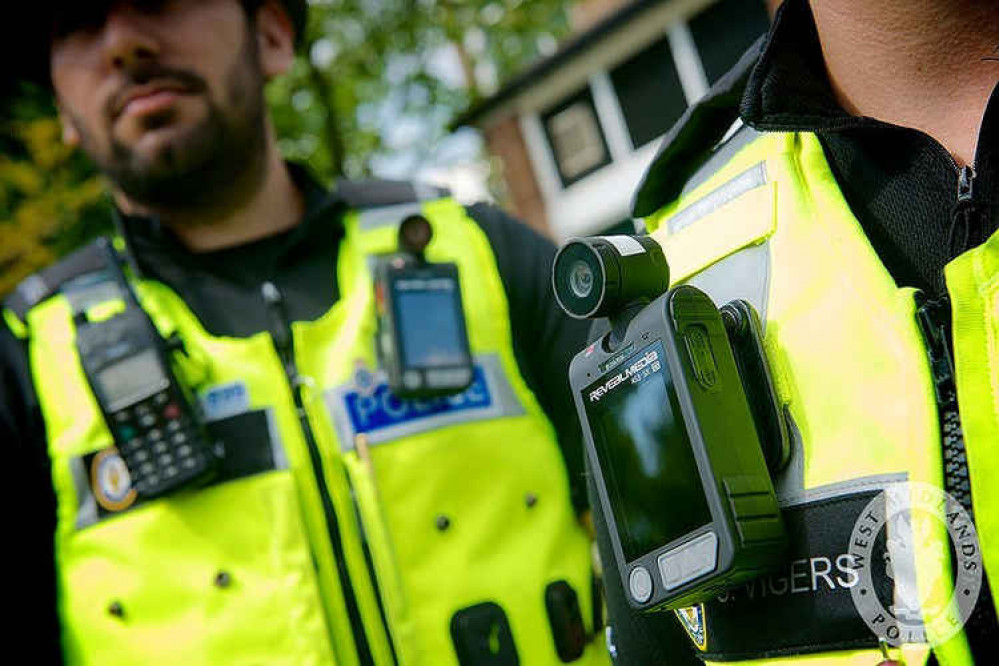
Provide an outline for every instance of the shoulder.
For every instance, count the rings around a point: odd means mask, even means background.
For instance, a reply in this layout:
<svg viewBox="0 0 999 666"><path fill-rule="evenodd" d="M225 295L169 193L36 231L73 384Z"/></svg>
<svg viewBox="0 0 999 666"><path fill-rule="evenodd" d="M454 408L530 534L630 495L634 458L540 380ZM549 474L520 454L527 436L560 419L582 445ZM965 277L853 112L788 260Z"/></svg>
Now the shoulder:
<svg viewBox="0 0 999 666"><path fill-rule="evenodd" d="M30 310L57 293L66 282L82 276L105 268L111 241L106 238L101 238L64 257L55 263L21 281L14 290L2 302L3 309L14 315L19 321L24 322Z"/></svg>
<svg viewBox="0 0 999 666"><path fill-rule="evenodd" d="M350 208L362 211L411 204L449 197L450 193L447 189L425 183L395 180L365 179L363 180L342 180L337 183L332 195L341 200Z"/></svg>
<svg viewBox="0 0 999 666"><path fill-rule="evenodd" d="M550 290L551 268L557 248L552 240L500 208L490 204L480 203L465 207L467 214L482 231L489 244L496 262L497 268L509 294L515 298L537 298Z"/></svg>
<svg viewBox="0 0 999 666"><path fill-rule="evenodd" d="M639 218L646 217L675 200L692 187L687 184L695 181L703 182L710 173L724 164L717 164L723 147L755 135L755 131L740 122L740 110L746 87L759 59L766 38L761 37L740 59L734 67L722 77L700 101L688 108L676 125L667 132L636 193L633 204L633 215ZM737 133L733 128L741 128Z"/></svg>

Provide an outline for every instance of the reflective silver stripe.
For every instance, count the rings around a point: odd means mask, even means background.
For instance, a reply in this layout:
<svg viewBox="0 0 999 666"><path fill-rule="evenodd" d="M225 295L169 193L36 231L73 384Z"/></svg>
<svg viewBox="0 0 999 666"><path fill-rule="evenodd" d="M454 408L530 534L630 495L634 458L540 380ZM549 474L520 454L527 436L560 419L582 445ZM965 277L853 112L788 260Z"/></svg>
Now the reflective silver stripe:
<svg viewBox="0 0 999 666"><path fill-rule="evenodd" d="M98 523L98 512L97 501L93 494L88 471L81 456L70 460L70 465L78 500L76 527L77 531Z"/></svg>
<svg viewBox="0 0 999 666"><path fill-rule="evenodd" d="M396 226L409 216L422 214L422 202L410 202L404 204L367 209L359 212L359 229L363 232L369 232L387 226Z"/></svg>
<svg viewBox="0 0 999 666"><path fill-rule="evenodd" d="M491 401L488 406L462 409L424 416L417 417L366 432L368 445L384 444L409 436L461 423L490 419L523 415L525 411L507 377L498 354L483 354L475 357L475 365L482 370ZM352 382L324 391L324 399L343 451L352 451L355 447L355 438L358 433L352 420L346 402L346 396L358 391ZM425 406L431 401L407 401L407 409L419 410L421 404ZM379 371L376 375L375 386L382 386L385 382L385 374ZM461 401L463 394L443 399Z"/></svg>
<svg viewBox="0 0 999 666"><path fill-rule="evenodd" d="M43 300L52 291L42 276L35 274L28 277L19 284L15 289L21 298L29 307L33 307Z"/></svg>
<svg viewBox="0 0 999 666"><path fill-rule="evenodd" d="M725 183L672 217L666 223L671 233L674 234L714 212L744 193L768 183L768 179L765 162L761 161Z"/></svg>
<svg viewBox="0 0 999 666"><path fill-rule="evenodd" d="M778 483L778 502L783 508L806 503L871 491L890 491L898 485L907 481L908 477L907 472L866 476L807 489L800 489L792 491L786 491L783 483ZM795 454L800 461L802 454L796 450Z"/></svg>
<svg viewBox="0 0 999 666"><path fill-rule="evenodd" d="M265 410L267 420L274 470L284 470L289 469L289 463L283 446L283 442L273 407Z"/></svg>
<svg viewBox="0 0 999 666"><path fill-rule="evenodd" d="M770 254L769 241L760 245L749 247L734 253L704 270L691 276L685 282L698 288L710 295L719 307L733 300L740 299L748 301L756 310L760 317L762 326L766 329L767 306L770 283Z"/></svg>
<svg viewBox="0 0 999 666"><path fill-rule="evenodd" d="M743 148L751 143L763 134L744 124L740 118L736 120L702 166L687 180L681 193L681 197L687 195L705 182L725 165Z"/></svg>

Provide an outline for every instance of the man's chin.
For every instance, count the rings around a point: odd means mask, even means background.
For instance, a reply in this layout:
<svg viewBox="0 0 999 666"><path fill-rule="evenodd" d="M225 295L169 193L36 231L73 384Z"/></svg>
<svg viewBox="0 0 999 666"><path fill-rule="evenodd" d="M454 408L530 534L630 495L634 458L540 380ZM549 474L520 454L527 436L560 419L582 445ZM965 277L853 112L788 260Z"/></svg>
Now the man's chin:
<svg viewBox="0 0 999 666"><path fill-rule="evenodd" d="M202 130L207 121L207 114L204 110L189 108L193 100L185 100L188 104L174 105L156 112L137 115L125 115L117 119L112 131L115 143L136 155L143 155L152 159L156 153L169 149L170 145L189 141Z"/></svg>

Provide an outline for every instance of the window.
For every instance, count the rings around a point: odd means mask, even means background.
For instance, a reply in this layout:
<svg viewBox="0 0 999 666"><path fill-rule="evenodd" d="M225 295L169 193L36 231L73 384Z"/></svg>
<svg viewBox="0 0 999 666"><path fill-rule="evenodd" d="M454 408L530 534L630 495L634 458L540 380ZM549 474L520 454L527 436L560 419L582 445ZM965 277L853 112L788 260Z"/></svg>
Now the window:
<svg viewBox="0 0 999 666"><path fill-rule="evenodd" d="M741 56L758 37L769 30L769 20L762 0L721 0L689 21L689 27L698 49L709 84L713 84L738 61Z"/></svg>
<svg viewBox="0 0 999 666"><path fill-rule="evenodd" d="M633 145L637 148L662 135L680 118L687 106L684 94L674 63L668 40L663 38L640 52L611 71L610 77L621 107Z"/></svg>
<svg viewBox="0 0 999 666"><path fill-rule="evenodd" d="M610 163L609 151L598 120L591 92L585 88L542 115L542 121L547 138L552 149L563 187L567 187L606 165Z"/></svg>

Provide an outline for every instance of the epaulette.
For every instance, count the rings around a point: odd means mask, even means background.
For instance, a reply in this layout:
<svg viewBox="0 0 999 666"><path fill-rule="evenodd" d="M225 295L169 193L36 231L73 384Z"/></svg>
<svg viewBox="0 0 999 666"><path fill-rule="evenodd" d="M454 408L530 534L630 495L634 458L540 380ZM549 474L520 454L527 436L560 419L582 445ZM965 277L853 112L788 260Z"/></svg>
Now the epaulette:
<svg viewBox="0 0 999 666"><path fill-rule="evenodd" d="M387 180L345 180L337 182L334 195L341 199L351 208L361 210L399 206L447 197L451 195L447 189L423 183Z"/></svg>
<svg viewBox="0 0 999 666"><path fill-rule="evenodd" d="M23 322L30 310L58 292L61 286L69 281L103 269L107 264L107 254L100 241L94 241L64 257L56 263L22 280L11 294L7 296L3 303L4 307L14 313Z"/></svg>
<svg viewBox="0 0 999 666"><path fill-rule="evenodd" d="M688 183L708 161L716 150L731 136L730 131L739 119L740 106L747 83L764 47L766 36L763 36L747 50L734 67L720 79L702 99L688 109L663 139L662 146L647 171L633 201L633 216L637 218L646 217L680 196ZM740 138L744 140L748 133L742 132Z"/></svg>

